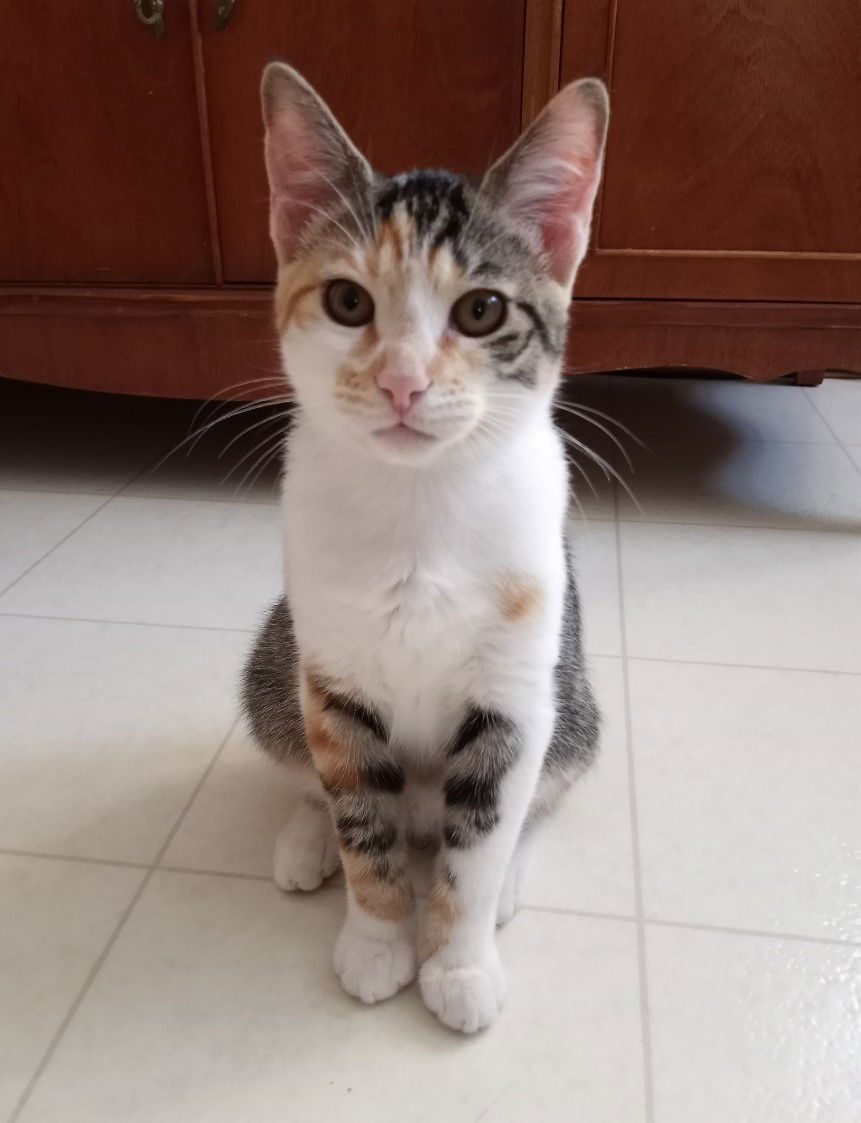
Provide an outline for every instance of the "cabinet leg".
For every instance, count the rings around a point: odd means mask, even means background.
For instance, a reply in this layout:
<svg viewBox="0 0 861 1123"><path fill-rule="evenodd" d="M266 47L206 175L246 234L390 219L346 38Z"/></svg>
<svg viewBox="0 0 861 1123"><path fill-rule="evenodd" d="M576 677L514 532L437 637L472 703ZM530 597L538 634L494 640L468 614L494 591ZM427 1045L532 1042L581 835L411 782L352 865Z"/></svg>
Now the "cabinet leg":
<svg viewBox="0 0 861 1123"><path fill-rule="evenodd" d="M808 387L814 387L820 385L823 381L825 376L828 372L825 370L810 370L795 372L787 377L792 384Z"/></svg>

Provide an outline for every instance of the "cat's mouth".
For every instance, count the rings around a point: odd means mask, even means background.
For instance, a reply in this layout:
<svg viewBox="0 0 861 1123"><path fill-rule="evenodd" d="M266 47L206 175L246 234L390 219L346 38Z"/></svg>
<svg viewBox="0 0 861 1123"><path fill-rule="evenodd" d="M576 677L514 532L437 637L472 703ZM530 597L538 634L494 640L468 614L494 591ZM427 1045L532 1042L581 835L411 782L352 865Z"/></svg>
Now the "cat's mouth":
<svg viewBox="0 0 861 1123"><path fill-rule="evenodd" d="M403 421L387 427L374 431L374 435L387 443L392 443L401 447L433 441L435 437L416 428Z"/></svg>

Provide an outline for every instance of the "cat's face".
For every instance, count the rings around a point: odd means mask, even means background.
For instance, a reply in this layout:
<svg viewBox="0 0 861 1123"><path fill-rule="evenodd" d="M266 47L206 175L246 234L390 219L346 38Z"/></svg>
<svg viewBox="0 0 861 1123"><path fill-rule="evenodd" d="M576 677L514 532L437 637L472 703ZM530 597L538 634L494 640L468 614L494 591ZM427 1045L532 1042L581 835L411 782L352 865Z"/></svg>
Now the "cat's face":
<svg viewBox="0 0 861 1123"><path fill-rule="evenodd" d="M388 461L421 465L453 447L501 442L548 403L558 380L565 341L568 303L574 274L586 248L593 200L599 179L607 112L604 88L593 80L566 88L476 189L454 173L418 171L391 178L376 175L354 148L320 99L296 73L282 64L270 64L263 77L267 166L272 196L271 231L280 262L275 313L286 373L304 413L335 440L357 443Z"/></svg>

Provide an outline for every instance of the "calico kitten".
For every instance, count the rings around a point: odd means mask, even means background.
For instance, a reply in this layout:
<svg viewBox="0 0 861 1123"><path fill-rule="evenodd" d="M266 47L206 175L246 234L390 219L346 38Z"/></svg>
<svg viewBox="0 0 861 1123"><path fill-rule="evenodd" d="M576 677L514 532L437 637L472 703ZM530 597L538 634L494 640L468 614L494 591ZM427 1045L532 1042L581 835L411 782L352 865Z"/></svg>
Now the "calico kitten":
<svg viewBox="0 0 861 1123"><path fill-rule="evenodd" d="M383 1001L418 976L423 1000L447 1025L470 1033L491 1023L506 989L494 931L520 906L536 828L596 752L598 715L583 667L578 602L566 545L567 474L562 446L551 419L552 398L559 381L572 283L587 244L608 119L607 91L597 79L565 87L477 187L445 171L415 171L389 178L374 172L309 85L287 65L272 63L262 81L273 240L280 261L275 306L283 363L300 408L289 441L283 490L285 590L262 630L246 670L244 701L253 731L262 747L292 771L298 802L276 845L275 879L284 890L312 890L343 864L348 913L335 950L335 968L346 990L366 1002ZM438 845L434 878L419 925L406 861L409 843Z"/></svg>

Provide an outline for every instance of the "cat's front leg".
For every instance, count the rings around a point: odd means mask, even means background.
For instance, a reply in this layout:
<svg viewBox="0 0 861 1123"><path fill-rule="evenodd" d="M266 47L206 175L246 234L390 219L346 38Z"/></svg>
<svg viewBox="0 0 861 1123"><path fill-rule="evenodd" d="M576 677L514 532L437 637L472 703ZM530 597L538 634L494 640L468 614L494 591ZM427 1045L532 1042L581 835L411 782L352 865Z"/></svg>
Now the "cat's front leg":
<svg viewBox="0 0 861 1123"><path fill-rule="evenodd" d="M413 893L407 870L407 856L400 802L405 780L402 768L392 757L383 720L373 708L320 675L306 670L303 679L303 709L308 743L313 761L329 798L347 885L347 917L335 948L335 968L346 991L370 1004L390 997L414 979L416 967Z"/></svg>
<svg viewBox="0 0 861 1123"><path fill-rule="evenodd" d="M419 949L421 992L426 1005L449 1027L471 1033L493 1022L505 997L505 978L495 938L498 903L505 873L520 834L552 729L552 704L547 700L537 701L526 714L515 716L476 704L470 708L448 752L445 782L445 814L443 844L438 856L434 881L428 897Z"/></svg>

